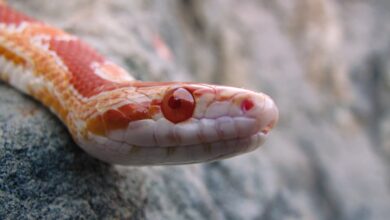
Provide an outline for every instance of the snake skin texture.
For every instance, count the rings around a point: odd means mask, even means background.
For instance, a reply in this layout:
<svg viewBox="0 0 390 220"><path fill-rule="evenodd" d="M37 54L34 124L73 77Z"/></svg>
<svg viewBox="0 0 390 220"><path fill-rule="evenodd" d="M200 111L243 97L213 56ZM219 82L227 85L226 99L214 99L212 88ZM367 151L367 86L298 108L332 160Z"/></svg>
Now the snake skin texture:
<svg viewBox="0 0 390 220"><path fill-rule="evenodd" d="M88 153L97 158L110 163L129 165L161 165L206 162L230 157L254 150L264 142L266 136L278 120L278 110L273 100L267 95L239 88L195 83L173 82L142 82L136 80L122 68L109 61L88 45L76 37L58 29L18 12L5 4L0 2L0 79L24 93L34 98L50 109L65 124L76 143Z"/></svg>

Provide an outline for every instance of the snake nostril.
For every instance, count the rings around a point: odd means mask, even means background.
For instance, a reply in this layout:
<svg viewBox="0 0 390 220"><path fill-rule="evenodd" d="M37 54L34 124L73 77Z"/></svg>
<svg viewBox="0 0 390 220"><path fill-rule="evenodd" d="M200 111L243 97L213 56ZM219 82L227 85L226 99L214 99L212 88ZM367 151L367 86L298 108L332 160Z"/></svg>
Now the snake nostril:
<svg viewBox="0 0 390 220"><path fill-rule="evenodd" d="M253 101L249 99L245 99L241 104L241 108L243 111L247 111L251 110L254 106L254 105Z"/></svg>

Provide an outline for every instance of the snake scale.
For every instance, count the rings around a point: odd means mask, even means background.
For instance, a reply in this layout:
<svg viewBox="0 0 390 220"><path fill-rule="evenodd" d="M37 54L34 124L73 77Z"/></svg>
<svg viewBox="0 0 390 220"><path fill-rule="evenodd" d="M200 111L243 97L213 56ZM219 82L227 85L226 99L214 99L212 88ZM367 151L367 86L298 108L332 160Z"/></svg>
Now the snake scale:
<svg viewBox="0 0 390 220"><path fill-rule="evenodd" d="M267 95L239 88L198 83L172 82L144 82L136 80L122 68L109 61L80 39L59 29L25 15L0 1L0 79L22 92L36 99L53 112L66 126L75 142L89 154L108 163L128 165L161 165L194 163L212 161L230 157L252 151L263 143L267 135L278 120L278 110L273 100Z"/></svg>

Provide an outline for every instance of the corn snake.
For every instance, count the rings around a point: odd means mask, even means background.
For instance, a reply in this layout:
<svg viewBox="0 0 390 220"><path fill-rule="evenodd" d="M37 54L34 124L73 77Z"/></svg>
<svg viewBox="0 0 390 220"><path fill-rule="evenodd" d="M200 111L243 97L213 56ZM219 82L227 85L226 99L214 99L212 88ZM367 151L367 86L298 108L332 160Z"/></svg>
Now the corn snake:
<svg viewBox="0 0 390 220"><path fill-rule="evenodd" d="M85 43L74 36L16 11L0 1L0 79L24 93L33 97L51 110L67 127L75 142L89 154L99 159L110 163L129 165L161 165L203 162L226 158L254 150L264 142L266 136L278 120L278 110L273 100L264 94L238 88L195 83L173 82L142 82L136 80L120 67L109 61Z"/></svg>

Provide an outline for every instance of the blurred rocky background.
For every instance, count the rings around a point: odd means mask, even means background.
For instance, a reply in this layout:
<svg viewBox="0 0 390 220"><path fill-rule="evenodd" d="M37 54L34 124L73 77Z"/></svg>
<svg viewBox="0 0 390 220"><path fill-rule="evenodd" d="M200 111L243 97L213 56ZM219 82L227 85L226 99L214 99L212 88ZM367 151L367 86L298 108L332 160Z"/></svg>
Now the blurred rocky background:
<svg viewBox="0 0 390 220"><path fill-rule="evenodd" d="M71 0L67 1L37 0L14 0L10 4L19 10L80 36L107 56L127 69L140 80L187 80L237 86L265 92L274 98L280 109L281 121L262 148L248 155L209 164L163 167L127 167L111 166L93 159L81 151L71 140L62 124L41 105L4 84L0 85L0 219L232 219L290 220L294 219L321 220L386 220L390 214L390 0L297 0L293 1L275 0L211 0L132 0Z"/></svg>

